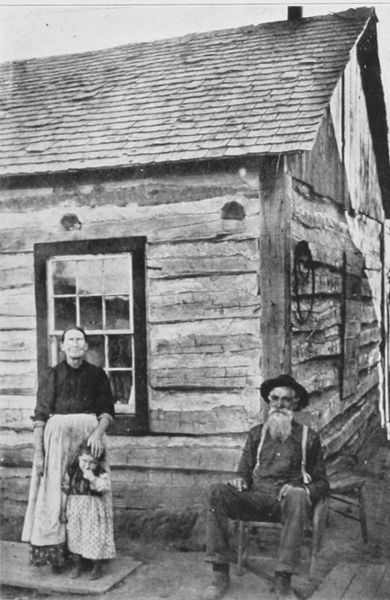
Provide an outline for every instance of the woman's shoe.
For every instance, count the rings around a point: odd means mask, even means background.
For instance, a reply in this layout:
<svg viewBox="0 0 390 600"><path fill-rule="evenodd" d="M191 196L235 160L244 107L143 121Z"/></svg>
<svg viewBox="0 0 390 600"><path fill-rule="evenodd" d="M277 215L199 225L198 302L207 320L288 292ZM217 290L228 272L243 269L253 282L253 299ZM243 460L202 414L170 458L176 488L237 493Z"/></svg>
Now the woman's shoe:
<svg viewBox="0 0 390 600"><path fill-rule="evenodd" d="M73 565L69 573L69 577L73 579L75 579L79 577L81 573L82 559L80 555L73 555Z"/></svg>
<svg viewBox="0 0 390 600"><path fill-rule="evenodd" d="M93 563L93 567L91 572L89 576L89 580L96 580L102 577L103 573L103 567L101 563L101 561L96 561Z"/></svg>
<svg viewBox="0 0 390 600"><path fill-rule="evenodd" d="M53 564L52 566L51 564L51 570L52 574L59 575L57 574L62 574L63 571L63 567L58 565Z"/></svg>

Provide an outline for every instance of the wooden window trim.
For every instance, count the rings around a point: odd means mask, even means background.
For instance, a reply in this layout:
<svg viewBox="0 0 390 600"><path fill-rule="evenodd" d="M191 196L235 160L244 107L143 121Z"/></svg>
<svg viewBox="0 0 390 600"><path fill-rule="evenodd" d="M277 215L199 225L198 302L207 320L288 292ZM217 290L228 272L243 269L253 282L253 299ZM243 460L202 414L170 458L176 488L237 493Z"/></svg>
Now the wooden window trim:
<svg viewBox="0 0 390 600"><path fill-rule="evenodd" d="M54 256L92 254L110 254L124 252L131 252L133 259L132 275L133 279L134 342L135 358L135 415L123 414L118 414L109 429L109 433L115 435L134 435L147 433L149 428L149 420L147 384L146 309L145 284L145 253L146 237L142 236L138 237L83 240L42 243L34 244L35 295L37 314L37 336L38 378L40 379L49 363L48 344L48 330L47 313L48 309L46 283L47 277L47 260Z"/></svg>

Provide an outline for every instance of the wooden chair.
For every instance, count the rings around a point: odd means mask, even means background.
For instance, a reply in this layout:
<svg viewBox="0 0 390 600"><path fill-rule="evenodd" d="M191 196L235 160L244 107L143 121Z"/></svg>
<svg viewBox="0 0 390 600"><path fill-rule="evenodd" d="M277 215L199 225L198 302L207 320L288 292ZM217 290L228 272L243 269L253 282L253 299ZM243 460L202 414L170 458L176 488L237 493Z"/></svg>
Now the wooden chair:
<svg viewBox="0 0 390 600"><path fill-rule="evenodd" d="M250 558L259 558L259 555L249 555L249 543L252 537L258 541L261 529L277 529L281 530L282 525L279 523L260 521L249 521L237 520L238 532L237 565L237 574L242 576L244 563ZM329 497L321 500L315 505L313 513L312 522L311 551L309 573L309 577L313 576L317 555L320 549L323 535L327 520L329 501Z"/></svg>
<svg viewBox="0 0 390 600"><path fill-rule="evenodd" d="M347 518L360 522L361 535L364 543L368 542L368 533L367 522L363 489L365 484L365 478L361 476L352 474L348 472L337 472L330 476L330 498L338 503L334 508L334 502L331 502L330 509L335 512Z"/></svg>

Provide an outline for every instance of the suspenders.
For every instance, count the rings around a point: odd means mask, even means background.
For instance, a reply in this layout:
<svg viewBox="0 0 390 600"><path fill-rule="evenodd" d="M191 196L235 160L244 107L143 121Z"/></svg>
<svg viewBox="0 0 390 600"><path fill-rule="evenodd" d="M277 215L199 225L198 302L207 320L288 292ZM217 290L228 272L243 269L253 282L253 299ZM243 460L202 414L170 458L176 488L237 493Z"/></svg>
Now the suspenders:
<svg viewBox="0 0 390 600"><path fill-rule="evenodd" d="M302 432L302 439L301 443L302 457L301 468L302 480L304 484L309 484L312 480L310 475L306 470L307 440L309 427L304 424ZM257 448L256 464L254 470L258 468L260 464L260 456L268 428L266 423L262 429L258 449Z"/></svg>

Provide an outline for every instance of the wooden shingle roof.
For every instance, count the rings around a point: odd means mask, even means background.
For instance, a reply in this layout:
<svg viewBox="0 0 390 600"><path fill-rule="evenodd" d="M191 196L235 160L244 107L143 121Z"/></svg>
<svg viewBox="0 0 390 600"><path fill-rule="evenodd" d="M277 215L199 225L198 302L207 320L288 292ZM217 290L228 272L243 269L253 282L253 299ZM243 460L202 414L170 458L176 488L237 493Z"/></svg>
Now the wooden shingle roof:
<svg viewBox="0 0 390 600"><path fill-rule="evenodd" d="M0 68L0 120L1 126L0 175L19 175L142 165L306 150L311 148L322 116L337 82L349 58L349 54L375 13L372 9L361 8L335 14L190 35L179 38L127 45L107 50L6 63Z"/></svg>

